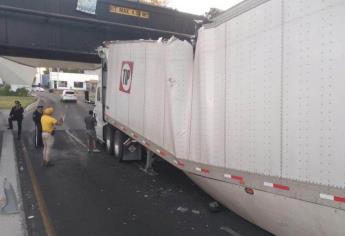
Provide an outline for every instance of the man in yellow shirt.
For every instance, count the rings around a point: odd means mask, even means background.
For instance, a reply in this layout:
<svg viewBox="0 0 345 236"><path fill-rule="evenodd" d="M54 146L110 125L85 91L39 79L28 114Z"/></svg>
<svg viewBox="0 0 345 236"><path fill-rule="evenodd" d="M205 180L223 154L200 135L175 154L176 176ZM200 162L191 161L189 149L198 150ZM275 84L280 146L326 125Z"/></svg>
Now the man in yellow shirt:
<svg viewBox="0 0 345 236"><path fill-rule="evenodd" d="M43 153L43 160L42 165L46 167L55 165L50 161L50 155L52 147L54 143L54 137L55 125L63 125L63 121L62 117L59 121L55 119L52 115L55 109L51 107L47 107L43 112L43 114L41 118L42 130L42 137L44 146Z"/></svg>

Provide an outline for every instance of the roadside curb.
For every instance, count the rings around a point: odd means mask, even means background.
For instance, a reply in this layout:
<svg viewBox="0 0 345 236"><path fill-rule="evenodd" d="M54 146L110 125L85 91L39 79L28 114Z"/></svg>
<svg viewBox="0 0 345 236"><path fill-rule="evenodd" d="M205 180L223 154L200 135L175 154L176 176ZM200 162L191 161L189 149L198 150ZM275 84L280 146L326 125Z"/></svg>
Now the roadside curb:
<svg viewBox="0 0 345 236"><path fill-rule="evenodd" d="M1 235L21 235L25 236L28 235L26 223L25 215L23 207L23 200L17 161L14 144L13 135L11 131L4 131L3 134L1 157L0 166L0 186L2 191L3 186L2 184L4 179L7 179L12 185L18 202L18 206L19 212L14 214L0 214L0 227Z"/></svg>

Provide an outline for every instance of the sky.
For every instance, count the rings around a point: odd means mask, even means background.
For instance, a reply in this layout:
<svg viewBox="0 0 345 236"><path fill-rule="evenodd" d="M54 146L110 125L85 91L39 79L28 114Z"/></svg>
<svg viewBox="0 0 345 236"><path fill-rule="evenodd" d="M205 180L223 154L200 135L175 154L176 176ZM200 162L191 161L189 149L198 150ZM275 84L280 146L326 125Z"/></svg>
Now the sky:
<svg viewBox="0 0 345 236"><path fill-rule="evenodd" d="M206 12L212 7L217 8L224 10L225 10L233 6L242 1L243 0L167 0L169 1L168 6L169 7L179 10L179 11L202 15Z"/></svg>

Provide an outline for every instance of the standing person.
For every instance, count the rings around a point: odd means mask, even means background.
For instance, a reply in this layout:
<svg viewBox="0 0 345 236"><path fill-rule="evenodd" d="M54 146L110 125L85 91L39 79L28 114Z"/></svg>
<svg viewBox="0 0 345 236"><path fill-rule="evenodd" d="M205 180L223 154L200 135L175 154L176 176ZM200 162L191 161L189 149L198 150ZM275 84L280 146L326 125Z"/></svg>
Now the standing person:
<svg viewBox="0 0 345 236"><path fill-rule="evenodd" d="M47 167L55 165L50 161L50 156L52 147L54 143L54 138L55 126L58 125L62 125L63 123L63 119L57 120L52 116L54 112L54 108L50 107L44 109L43 114L41 118L42 132L43 146L44 144L43 153L43 157L42 166Z"/></svg>
<svg viewBox="0 0 345 236"><path fill-rule="evenodd" d="M8 129L13 129L13 121L17 121L18 129L18 141L21 137L21 135L22 123L24 110L21 105L19 101L15 101L15 106L13 106L10 112L8 120L9 125Z"/></svg>
<svg viewBox="0 0 345 236"><path fill-rule="evenodd" d="M85 123L86 127L87 140L88 148L88 152L100 152L100 150L96 149L96 140L97 138L95 128L97 124L96 118L95 118L92 110L90 110L89 113L89 115L84 118Z"/></svg>
<svg viewBox="0 0 345 236"><path fill-rule="evenodd" d="M43 106L41 105L40 104L34 112L33 115L33 120L35 124L35 134L34 138L35 147L38 148L43 146L42 135L42 130L41 119L43 111Z"/></svg>

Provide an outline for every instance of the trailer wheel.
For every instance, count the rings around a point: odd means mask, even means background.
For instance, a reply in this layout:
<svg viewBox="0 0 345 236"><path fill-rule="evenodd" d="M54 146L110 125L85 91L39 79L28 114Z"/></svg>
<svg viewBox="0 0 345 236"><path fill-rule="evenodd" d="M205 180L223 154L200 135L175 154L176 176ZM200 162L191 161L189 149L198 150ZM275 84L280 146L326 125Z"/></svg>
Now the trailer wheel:
<svg viewBox="0 0 345 236"><path fill-rule="evenodd" d="M114 153L115 158L117 158L121 163L123 160L123 144L125 141L126 137L121 131L117 130L114 133L114 143L113 147Z"/></svg>
<svg viewBox="0 0 345 236"><path fill-rule="evenodd" d="M105 141L106 149L109 154L113 154L114 152L114 131L112 127L111 126L107 126L105 130L106 130L105 137Z"/></svg>

